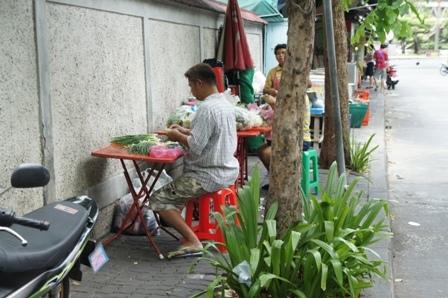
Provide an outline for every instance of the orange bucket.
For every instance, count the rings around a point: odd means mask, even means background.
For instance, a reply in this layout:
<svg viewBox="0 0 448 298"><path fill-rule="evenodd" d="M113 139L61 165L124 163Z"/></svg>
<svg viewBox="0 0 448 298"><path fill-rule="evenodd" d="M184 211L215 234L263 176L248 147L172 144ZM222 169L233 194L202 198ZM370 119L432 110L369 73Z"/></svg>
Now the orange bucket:
<svg viewBox="0 0 448 298"><path fill-rule="evenodd" d="M371 115L370 104L367 111L367 114L366 112L365 116L362 122L362 126L367 126L369 123L369 119Z"/></svg>
<svg viewBox="0 0 448 298"><path fill-rule="evenodd" d="M357 89L356 92L356 97L357 97L364 101L368 101L370 96L369 92L370 91L366 90Z"/></svg>

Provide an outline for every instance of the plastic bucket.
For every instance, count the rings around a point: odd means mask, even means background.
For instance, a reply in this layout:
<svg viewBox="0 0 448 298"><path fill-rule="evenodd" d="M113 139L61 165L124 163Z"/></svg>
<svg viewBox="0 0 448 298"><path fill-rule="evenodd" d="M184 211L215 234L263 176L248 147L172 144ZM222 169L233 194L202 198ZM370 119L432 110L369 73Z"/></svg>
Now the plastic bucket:
<svg viewBox="0 0 448 298"><path fill-rule="evenodd" d="M366 103L359 102L361 103L350 103L349 106L349 111L351 115L351 119L350 123L352 128L360 128L363 120L366 115L369 105Z"/></svg>

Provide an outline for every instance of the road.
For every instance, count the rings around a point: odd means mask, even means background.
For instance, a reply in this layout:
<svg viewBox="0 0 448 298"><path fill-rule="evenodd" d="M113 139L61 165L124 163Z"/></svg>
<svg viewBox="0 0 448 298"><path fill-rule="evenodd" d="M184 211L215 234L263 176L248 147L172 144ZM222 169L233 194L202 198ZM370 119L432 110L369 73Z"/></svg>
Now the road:
<svg viewBox="0 0 448 298"><path fill-rule="evenodd" d="M388 162L388 176L392 216L392 229L394 236L392 242L395 298L425 298L448 297L448 143L448 76L442 77L438 71L443 59L422 59L417 66L417 60L396 60L400 81L395 90L384 97L386 108L386 143Z"/></svg>

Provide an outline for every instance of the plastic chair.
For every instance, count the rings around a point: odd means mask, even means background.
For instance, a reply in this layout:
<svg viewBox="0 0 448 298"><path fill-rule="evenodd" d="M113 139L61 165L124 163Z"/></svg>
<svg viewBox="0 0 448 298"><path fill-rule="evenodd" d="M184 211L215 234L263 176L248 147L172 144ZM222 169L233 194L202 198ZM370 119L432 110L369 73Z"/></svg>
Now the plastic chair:
<svg viewBox="0 0 448 298"><path fill-rule="evenodd" d="M220 229L218 224L214 218L212 212L219 212L224 217L224 206L233 206L237 209L237 196L234 187L225 188L212 193L207 193L198 198L199 208L199 221L194 225L193 221L194 199L187 202L185 220L187 224L195 233L200 240L212 240L217 242L224 243L224 236ZM221 251L225 251L225 246L219 244L218 247Z"/></svg>
<svg viewBox="0 0 448 298"><path fill-rule="evenodd" d="M302 177L301 186L304 193L308 198L312 189L318 195L319 189L319 178L318 161L318 157L316 149L310 149L303 152L302 159Z"/></svg>

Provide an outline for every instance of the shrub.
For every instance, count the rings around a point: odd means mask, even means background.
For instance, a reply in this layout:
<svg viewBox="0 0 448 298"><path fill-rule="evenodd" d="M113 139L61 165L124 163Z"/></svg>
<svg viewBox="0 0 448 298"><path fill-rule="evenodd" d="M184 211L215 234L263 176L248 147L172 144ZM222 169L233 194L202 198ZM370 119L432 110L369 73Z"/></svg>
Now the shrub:
<svg viewBox="0 0 448 298"><path fill-rule="evenodd" d="M241 297L344 297L348 295L357 298L363 288L371 287L373 275L385 277L385 269L380 267L384 264L377 254L367 246L385 237L390 237L387 224L378 216L383 209L388 216L388 204L384 201L362 201L362 192L354 190L359 180L355 179L347 188L345 175L338 176L335 162L330 169L328 179L320 198L303 199L303 221L294 224L282 238L277 235L275 218L278 204L273 204L266 214L261 225L258 224L260 177L258 169L254 170L248 185L238 191L239 209L225 208L225 219L219 214L215 215L224 234L228 255L218 251L214 254L206 249L206 259L221 272L202 294L206 292L208 297L212 297L217 289L231 288ZM376 260L370 260L368 253L376 256ZM214 243L210 243L205 248L216 247ZM238 218L240 225L231 224Z"/></svg>
<svg viewBox="0 0 448 298"><path fill-rule="evenodd" d="M379 146L377 145L370 149L370 144L375 134L372 134L365 143L355 141L354 136L352 136L352 141L350 147L351 160L351 164L350 168L354 171L358 173L365 173L368 169L372 154Z"/></svg>

